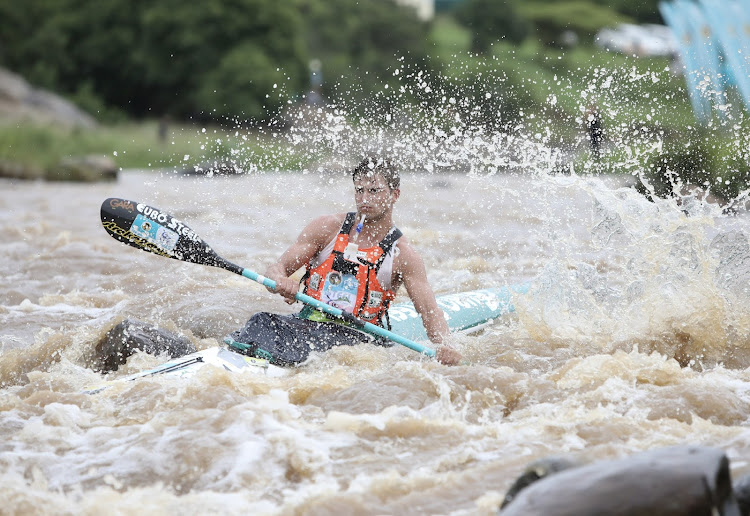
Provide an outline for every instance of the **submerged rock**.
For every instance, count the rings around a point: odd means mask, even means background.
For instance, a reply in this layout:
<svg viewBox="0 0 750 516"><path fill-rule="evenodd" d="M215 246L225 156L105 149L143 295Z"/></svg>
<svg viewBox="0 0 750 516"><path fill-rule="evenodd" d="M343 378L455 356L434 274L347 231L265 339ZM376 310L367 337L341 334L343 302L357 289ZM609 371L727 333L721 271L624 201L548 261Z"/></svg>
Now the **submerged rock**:
<svg viewBox="0 0 750 516"><path fill-rule="evenodd" d="M126 362L127 358L137 351L153 354L168 353L171 358L179 357L197 351L191 341L185 337L136 320L125 319L108 332L95 347L96 352L94 369L103 372L115 371Z"/></svg>
<svg viewBox="0 0 750 516"><path fill-rule="evenodd" d="M116 180L119 168L113 160L105 156L94 155L63 158L58 164L51 167L46 171L33 165L5 160L0 160L0 177L14 179L32 180L41 179L57 181L94 182Z"/></svg>
<svg viewBox="0 0 750 516"><path fill-rule="evenodd" d="M739 506L741 516L750 515L750 475L746 475L735 481L733 490Z"/></svg>
<svg viewBox="0 0 750 516"><path fill-rule="evenodd" d="M547 475L518 492L509 504L499 512L501 516L525 515L566 516L606 515L611 516L688 516L707 515L740 516L741 512L732 487L728 459L722 450L698 446L679 446L648 451L618 460L602 461L557 472L549 471Z"/></svg>
<svg viewBox="0 0 750 516"><path fill-rule="evenodd" d="M56 166L52 166L45 177L49 180L92 182L112 180L117 180L118 167L115 162L106 156L92 155L87 156L71 157L64 158Z"/></svg>
<svg viewBox="0 0 750 516"><path fill-rule="evenodd" d="M0 177L14 179L22 179L31 180L44 178L45 172L40 168L31 165L5 160L0 160Z"/></svg>
<svg viewBox="0 0 750 516"><path fill-rule="evenodd" d="M211 162L207 162L196 165L177 171L180 175L193 176L198 175L210 177L219 176L228 176L245 174L246 170L236 162L232 161L215 161Z"/></svg>
<svg viewBox="0 0 750 516"><path fill-rule="evenodd" d="M527 466L523 473L519 476L509 490L507 491L501 508L505 507L517 497L520 492L532 484L541 479L553 474L579 465L571 460L561 457L549 457L535 461Z"/></svg>

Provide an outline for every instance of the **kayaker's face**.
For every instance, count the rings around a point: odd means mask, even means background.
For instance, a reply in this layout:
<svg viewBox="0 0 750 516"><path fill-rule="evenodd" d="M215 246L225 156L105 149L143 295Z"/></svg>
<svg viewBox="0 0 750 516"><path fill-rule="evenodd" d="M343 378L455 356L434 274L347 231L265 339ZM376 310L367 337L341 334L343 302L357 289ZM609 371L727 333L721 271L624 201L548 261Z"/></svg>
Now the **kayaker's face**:
<svg viewBox="0 0 750 516"><path fill-rule="evenodd" d="M365 214L368 221L375 221L390 213L394 205L400 194L400 189L390 189L382 174L377 173L370 175L361 175L354 182L356 206L359 214Z"/></svg>

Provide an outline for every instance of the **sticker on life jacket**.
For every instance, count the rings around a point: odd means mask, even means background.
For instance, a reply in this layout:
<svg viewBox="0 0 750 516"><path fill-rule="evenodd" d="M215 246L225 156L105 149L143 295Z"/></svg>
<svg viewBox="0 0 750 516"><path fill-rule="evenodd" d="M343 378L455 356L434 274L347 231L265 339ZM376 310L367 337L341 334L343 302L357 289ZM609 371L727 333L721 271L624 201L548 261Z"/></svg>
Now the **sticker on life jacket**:
<svg viewBox="0 0 750 516"><path fill-rule="evenodd" d="M382 296L383 296L382 292L371 291L368 298L367 307L372 308L380 306L382 302Z"/></svg>
<svg viewBox="0 0 750 516"><path fill-rule="evenodd" d="M350 274L343 274L337 271L331 271L326 275L324 287L321 296L321 301L329 305L350 313L354 312L359 287L359 283L354 275Z"/></svg>
<svg viewBox="0 0 750 516"><path fill-rule="evenodd" d="M320 285L321 276L317 273L313 273L310 278L309 284L309 288L312 290L316 290L317 291Z"/></svg>

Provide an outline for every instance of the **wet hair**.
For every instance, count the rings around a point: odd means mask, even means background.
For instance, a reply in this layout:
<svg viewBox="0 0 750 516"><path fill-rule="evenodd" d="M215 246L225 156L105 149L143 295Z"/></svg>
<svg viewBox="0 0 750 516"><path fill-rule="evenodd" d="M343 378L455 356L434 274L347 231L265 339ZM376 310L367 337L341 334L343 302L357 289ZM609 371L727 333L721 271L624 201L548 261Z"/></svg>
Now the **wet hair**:
<svg viewBox="0 0 750 516"><path fill-rule="evenodd" d="M352 173L352 179L356 180L361 177L371 177L375 174L381 174L385 180L388 186L391 190L400 188L400 176L398 170L390 159L369 156L362 160L354 169Z"/></svg>

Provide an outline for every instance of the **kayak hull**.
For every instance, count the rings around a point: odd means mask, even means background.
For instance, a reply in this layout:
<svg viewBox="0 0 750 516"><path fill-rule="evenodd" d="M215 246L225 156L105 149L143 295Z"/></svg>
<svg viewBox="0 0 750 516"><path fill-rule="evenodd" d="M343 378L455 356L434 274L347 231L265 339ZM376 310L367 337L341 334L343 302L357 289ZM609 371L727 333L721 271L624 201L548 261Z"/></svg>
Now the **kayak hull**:
<svg viewBox="0 0 750 516"><path fill-rule="evenodd" d="M142 378L160 375L182 378L190 377L203 367L209 365L221 368L234 373L247 373L260 374L272 377L281 377L288 374L290 370L270 364L267 360L243 355L221 346L215 346L163 363L156 367L103 383L84 389L84 393L93 394L100 392L115 385L130 382Z"/></svg>
<svg viewBox="0 0 750 516"><path fill-rule="evenodd" d="M91 394L100 392L116 384L120 384L155 375L165 375L175 377L188 377L193 375L201 368L207 365L211 365L236 373L249 373L260 374L272 377L280 377L289 373L289 369L276 366L261 358L247 356L231 350L233 341L229 338L224 340L230 348L218 346L192 353L165 363L153 368L87 388L83 392ZM528 291L528 284L513 286L478 290L440 296L436 297L438 304L444 312L451 332L466 332L479 329L496 319L514 311L512 300L513 293L522 294ZM420 316L411 302L393 305L389 310L392 332L415 341L427 341L427 336Z"/></svg>

